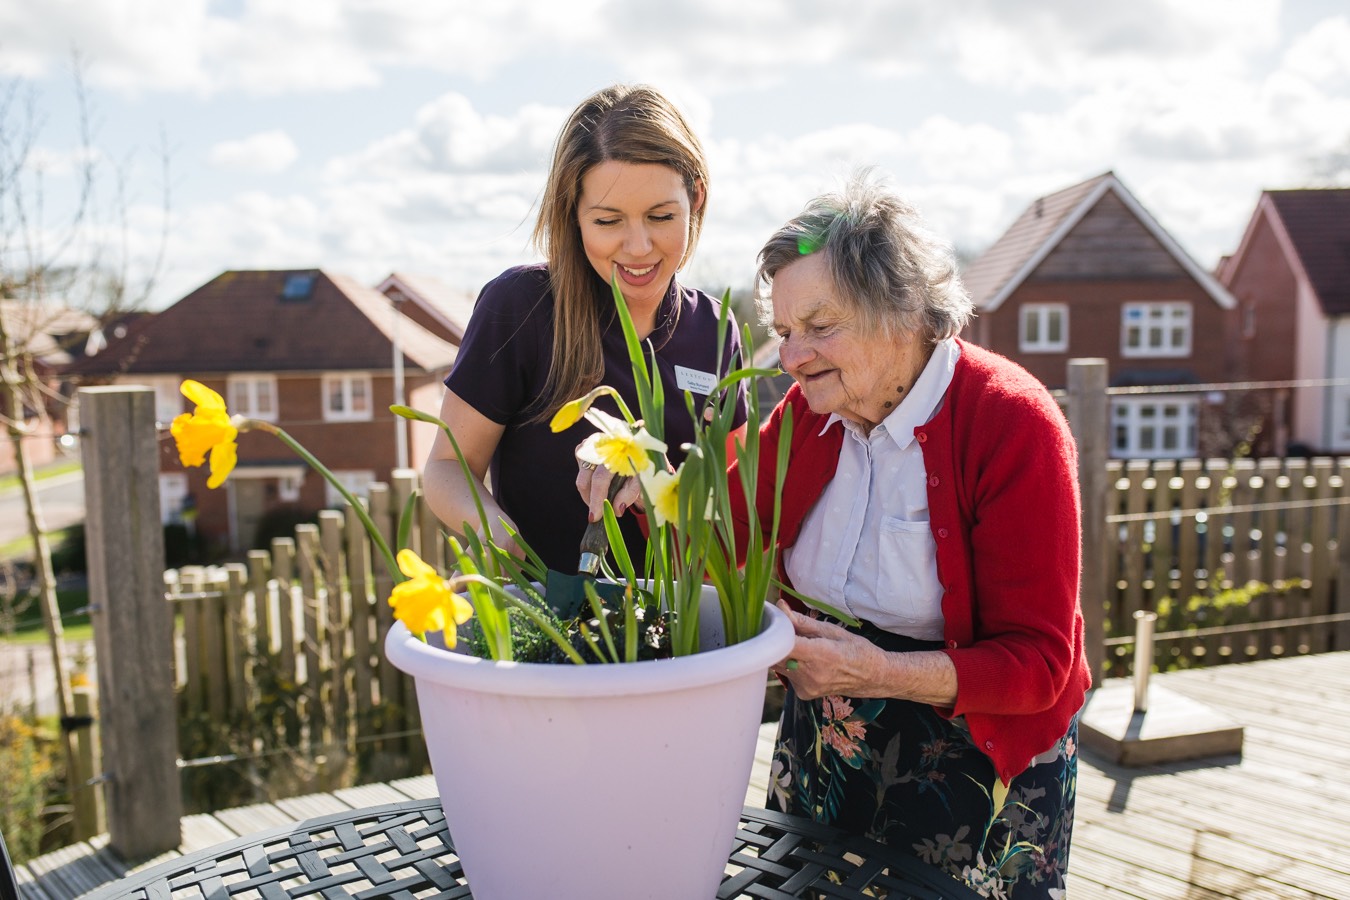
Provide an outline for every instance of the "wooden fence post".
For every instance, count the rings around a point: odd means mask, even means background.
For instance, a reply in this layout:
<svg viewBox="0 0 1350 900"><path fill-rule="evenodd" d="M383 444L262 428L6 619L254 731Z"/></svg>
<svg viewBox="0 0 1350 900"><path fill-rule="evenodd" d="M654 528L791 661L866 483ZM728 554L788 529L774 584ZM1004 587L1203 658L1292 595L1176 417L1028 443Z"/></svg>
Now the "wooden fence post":
<svg viewBox="0 0 1350 900"><path fill-rule="evenodd" d="M1078 451L1078 474L1082 508L1082 540L1083 556L1080 592L1085 622L1085 650L1094 681L1099 683L1104 674L1105 648L1105 605L1108 595L1106 555L1106 471L1108 452L1108 426L1107 365L1105 359L1070 359L1067 369L1068 397L1068 418Z"/></svg>
<svg viewBox="0 0 1350 900"><path fill-rule="evenodd" d="M99 746L99 729L92 724L76 731L78 777L72 780L76 783L73 805L76 838L86 840L105 832L106 824L102 787L97 781L101 754ZM87 684L72 688L74 714L77 719L92 722L95 701L93 689Z"/></svg>
<svg viewBox="0 0 1350 900"><path fill-rule="evenodd" d="M1336 579L1337 589L1332 612L1350 615L1350 505L1340 506L1337 515L1338 528L1337 532L1338 544L1336 568ZM1340 621L1335 627L1334 650L1350 650L1350 621ZM1341 477L1340 498L1350 498L1350 458L1341 457L1338 468Z"/></svg>
<svg viewBox="0 0 1350 900"><path fill-rule="evenodd" d="M178 767L177 712L174 695L172 615L165 594L165 559L159 501L158 471L160 456L153 390L137 387L92 387L78 391L85 440L83 446L88 574L96 650L103 767L107 780L105 796L110 847L128 861L142 860L179 847L181 840L182 795Z"/></svg>

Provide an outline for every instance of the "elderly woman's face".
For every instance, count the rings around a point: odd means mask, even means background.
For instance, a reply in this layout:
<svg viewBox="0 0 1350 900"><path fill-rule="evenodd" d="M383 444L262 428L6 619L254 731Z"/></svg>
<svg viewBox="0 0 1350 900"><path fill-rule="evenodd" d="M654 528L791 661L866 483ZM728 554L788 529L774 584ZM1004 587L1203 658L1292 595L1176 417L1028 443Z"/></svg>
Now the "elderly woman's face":
<svg viewBox="0 0 1350 900"><path fill-rule="evenodd" d="M796 380L813 412L839 415L869 428L879 423L893 410L913 382L915 361L911 350L919 343L906 337L895 341L883 332L864 333L864 324L850 303L837 296L823 255L814 253L793 262L776 272L772 284L773 328L781 339L780 358L781 367Z"/></svg>

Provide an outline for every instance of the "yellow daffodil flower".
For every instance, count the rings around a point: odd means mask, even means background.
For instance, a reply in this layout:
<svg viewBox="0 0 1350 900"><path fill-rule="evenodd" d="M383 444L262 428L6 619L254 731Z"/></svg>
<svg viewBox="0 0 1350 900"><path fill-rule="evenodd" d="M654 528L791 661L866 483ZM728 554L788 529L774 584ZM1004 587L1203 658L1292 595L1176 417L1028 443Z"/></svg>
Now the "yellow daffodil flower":
<svg viewBox="0 0 1350 900"><path fill-rule="evenodd" d="M578 451L578 456L585 461L604 466L618 475L632 475L650 472L655 468L648 451L664 453L667 448L665 443L658 440L648 433L639 421L632 425L599 409L592 408L585 413L585 417L599 428L599 432L587 438Z"/></svg>
<svg viewBox="0 0 1350 900"><path fill-rule="evenodd" d="M429 631L443 631L446 647L454 648L457 637L455 627L471 618L474 609L467 600L449 589L446 582L435 569L409 549L402 549L397 556L398 567L409 580L394 586L388 602L393 607L395 618L404 623L412 633L420 637Z"/></svg>
<svg viewBox="0 0 1350 900"><path fill-rule="evenodd" d="M657 525L673 524L678 526L679 518L679 489L680 471L672 472L665 469L640 476L642 484L650 500Z"/></svg>
<svg viewBox="0 0 1350 900"><path fill-rule="evenodd" d="M604 395L611 395L619 405L621 410L627 414L626 407L623 403L622 399L612 387L602 385L593 389L583 397L570 401L558 410L550 422L550 428L553 433L558 433L572 427L584 417L598 398Z"/></svg>
<svg viewBox="0 0 1350 900"><path fill-rule="evenodd" d="M194 380L185 380L181 386L182 393L196 404L195 411L178 415L169 426L179 451L181 463L185 466L200 466L210 452L210 467L209 488L220 487L237 463L237 428L232 423L223 398L213 390Z"/></svg>
<svg viewBox="0 0 1350 900"><path fill-rule="evenodd" d="M589 406L588 398L585 397L570 401L562 406L550 421L550 428L553 433L561 432L571 427L581 420Z"/></svg>

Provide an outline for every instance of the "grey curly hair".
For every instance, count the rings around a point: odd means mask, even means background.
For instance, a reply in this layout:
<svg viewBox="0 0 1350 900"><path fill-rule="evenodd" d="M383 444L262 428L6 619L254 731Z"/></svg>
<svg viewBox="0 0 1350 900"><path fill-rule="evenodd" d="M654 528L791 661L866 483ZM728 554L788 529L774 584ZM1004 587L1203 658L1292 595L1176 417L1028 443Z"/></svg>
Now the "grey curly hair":
<svg viewBox="0 0 1350 900"><path fill-rule="evenodd" d="M760 250L756 301L762 323L772 324L771 287L774 276L790 263L812 253L824 253L835 291L843 301L852 305L868 327L893 335L898 331L913 333L931 344L958 334L973 315L973 304L959 276L952 246L929 231L916 208L896 194L871 168L856 173L839 192L823 194L808 202L803 211L777 230Z"/></svg>

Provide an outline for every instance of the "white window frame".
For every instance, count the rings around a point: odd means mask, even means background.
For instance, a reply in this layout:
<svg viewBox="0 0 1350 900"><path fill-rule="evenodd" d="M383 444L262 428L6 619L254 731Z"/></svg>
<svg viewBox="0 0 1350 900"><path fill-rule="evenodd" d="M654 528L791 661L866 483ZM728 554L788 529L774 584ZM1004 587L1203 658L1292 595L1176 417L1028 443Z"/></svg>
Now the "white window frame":
<svg viewBox="0 0 1350 900"><path fill-rule="evenodd" d="M1068 348L1069 308L1067 304L1059 303L1030 303L1022 306L1019 311L1019 351L1026 353L1055 353L1066 352ZM1050 317L1054 313L1058 313L1060 318L1060 335L1058 340L1053 340L1048 337ZM1028 318L1036 319L1036 334L1034 340L1028 337Z"/></svg>
<svg viewBox="0 0 1350 900"><path fill-rule="evenodd" d="M374 470L333 470L334 477L357 499L368 497L370 485L375 482L376 478ZM346 505L346 500L332 484L325 480L325 504L326 508L344 509Z"/></svg>
<svg viewBox="0 0 1350 900"><path fill-rule="evenodd" d="M1191 353L1194 322L1192 303L1185 301L1164 301L1160 302L1130 302L1123 304L1121 316L1121 353L1123 357L1146 358L1189 357ZM1173 332L1178 328L1182 329L1181 341L1173 340ZM1138 343L1131 345L1132 328L1137 329ZM1151 340L1156 328L1158 340L1156 344Z"/></svg>
<svg viewBox="0 0 1350 900"><path fill-rule="evenodd" d="M278 420L279 410L279 402L276 376L268 374L258 375L230 375L227 380L227 406L231 413L265 421L274 422ZM260 388L265 386L270 399L270 409L263 409L260 403Z"/></svg>
<svg viewBox="0 0 1350 900"><path fill-rule="evenodd" d="M1192 458L1198 456L1198 425L1200 401L1198 396L1146 396L1116 398L1111 400L1110 443L1111 457L1132 459L1173 459Z"/></svg>
<svg viewBox="0 0 1350 900"><path fill-rule="evenodd" d="M155 394L155 413L157 421L166 426L177 416L185 411L186 399L182 394L180 388L183 379L177 376L170 375L166 376L154 376L129 379L124 383L135 385L142 385L152 389Z"/></svg>
<svg viewBox="0 0 1350 900"><path fill-rule="evenodd" d="M323 417L325 421L333 422L342 421L370 421L373 417L373 380L371 374L367 373L328 373L323 376L321 385ZM353 410L354 387L357 383L363 387L366 406L364 410ZM334 386L340 386L344 409L334 410L330 404Z"/></svg>
<svg viewBox="0 0 1350 900"><path fill-rule="evenodd" d="M187 474L183 472L171 472L159 474L159 494L161 518L161 524L167 524L182 522L183 504L189 493L188 478Z"/></svg>

